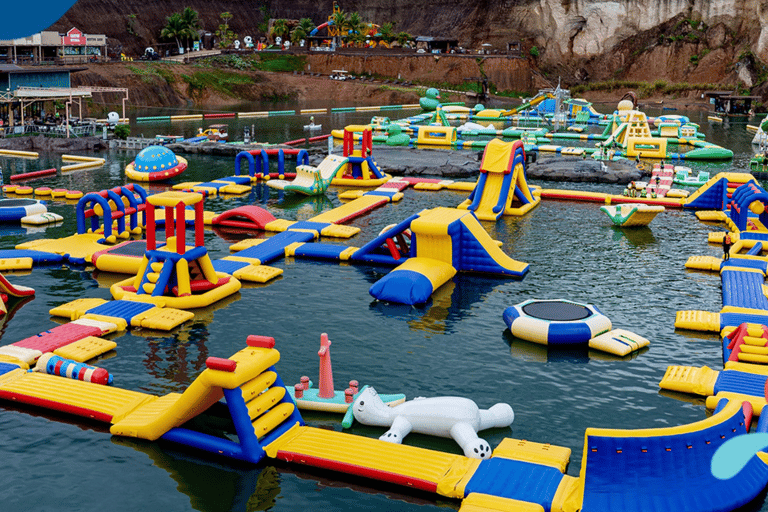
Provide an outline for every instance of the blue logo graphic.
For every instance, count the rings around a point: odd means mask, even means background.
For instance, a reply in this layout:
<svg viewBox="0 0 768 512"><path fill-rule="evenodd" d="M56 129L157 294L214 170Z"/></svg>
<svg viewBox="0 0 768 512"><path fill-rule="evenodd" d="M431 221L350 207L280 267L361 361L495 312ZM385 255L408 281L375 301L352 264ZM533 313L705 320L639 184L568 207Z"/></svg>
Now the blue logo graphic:
<svg viewBox="0 0 768 512"><path fill-rule="evenodd" d="M718 448L713 456L711 463L711 471L714 476L721 480L727 480L733 478L743 469L756 453L765 450L768 446L768 434L764 433L756 433L752 434L739 436L729 439Z"/></svg>
<svg viewBox="0 0 768 512"><path fill-rule="evenodd" d="M77 0L34 0L25 2L3 2L3 14L0 18L0 40L6 40L27 37L45 30L57 21L75 4Z"/></svg>

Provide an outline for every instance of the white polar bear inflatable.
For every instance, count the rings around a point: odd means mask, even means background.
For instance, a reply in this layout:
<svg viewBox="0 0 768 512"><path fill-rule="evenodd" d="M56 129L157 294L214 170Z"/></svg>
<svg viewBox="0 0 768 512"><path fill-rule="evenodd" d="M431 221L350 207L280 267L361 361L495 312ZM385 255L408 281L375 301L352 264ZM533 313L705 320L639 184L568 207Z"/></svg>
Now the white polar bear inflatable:
<svg viewBox="0 0 768 512"><path fill-rule="evenodd" d="M403 438L411 432L453 438L461 447L467 457L481 459L491 458L491 446L477 435L478 431L490 428L509 427L514 420L514 412L509 404L499 403L486 410L479 409L475 402L469 399L458 397L417 398L393 407L388 406L383 402L374 388L368 386L358 396L353 405L353 414L356 420L365 425L374 426L390 426L389 430L378 439L385 441L400 444Z"/></svg>

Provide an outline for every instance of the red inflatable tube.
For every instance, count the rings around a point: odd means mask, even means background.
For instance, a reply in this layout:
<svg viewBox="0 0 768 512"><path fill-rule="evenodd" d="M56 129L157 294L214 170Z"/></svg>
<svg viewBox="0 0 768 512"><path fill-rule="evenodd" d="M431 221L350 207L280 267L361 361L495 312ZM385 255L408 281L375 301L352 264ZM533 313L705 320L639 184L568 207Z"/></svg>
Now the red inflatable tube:
<svg viewBox="0 0 768 512"><path fill-rule="evenodd" d="M308 140L311 142L319 141L327 139L332 135L330 134L325 134L327 135L323 135L309 138Z"/></svg>
<svg viewBox="0 0 768 512"><path fill-rule="evenodd" d="M234 118L236 114L234 113L216 113L212 114L204 114L203 117L204 119L215 118Z"/></svg>
<svg viewBox="0 0 768 512"><path fill-rule="evenodd" d="M285 145L294 145L306 142L308 140L305 138L301 139L300 139L284 142L282 143Z"/></svg>
<svg viewBox="0 0 768 512"><path fill-rule="evenodd" d="M48 169L37 171L25 173L13 175L10 176L10 180L13 181L34 178L55 174L56 174L57 170L56 168Z"/></svg>

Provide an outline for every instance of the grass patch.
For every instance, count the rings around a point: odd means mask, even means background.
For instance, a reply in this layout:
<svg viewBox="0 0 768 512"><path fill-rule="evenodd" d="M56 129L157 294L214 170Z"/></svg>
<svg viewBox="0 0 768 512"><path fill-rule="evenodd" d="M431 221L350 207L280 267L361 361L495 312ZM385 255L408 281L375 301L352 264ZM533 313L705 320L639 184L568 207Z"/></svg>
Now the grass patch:
<svg viewBox="0 0 768 512"><path fill-rule="evenodd" d="M160 65L152 63L148 63L147 65L143 66L128 65L127 68L133 73L139 76L143 82L148 83L154 82L156 78L169 84L173 84L175 81L175 77L171 71Z"/></svg>
<svg viewBox="0 0 768 512"><path fill-rule="evenodd" d="M288 54L272 53L260 53L256 55L249 55L241 56L233 54L225 55L220 55L197 60L195 66L201 68L219 68L234 69L244 71L251 71L256 70L274 72L287 72L300 71L306 68L306 56Z"/></svg>
<svg viewBox="0 0 768 512"><path fill-rule="evenodd" d="M188 84L191 97L196 97L202 94L205 89L212 89L227 96L238 97L233 89L239 86L252 84L253 82L251 78L235 72L220 70L199 70L190 75L184 74L181 78Z"/></svg>

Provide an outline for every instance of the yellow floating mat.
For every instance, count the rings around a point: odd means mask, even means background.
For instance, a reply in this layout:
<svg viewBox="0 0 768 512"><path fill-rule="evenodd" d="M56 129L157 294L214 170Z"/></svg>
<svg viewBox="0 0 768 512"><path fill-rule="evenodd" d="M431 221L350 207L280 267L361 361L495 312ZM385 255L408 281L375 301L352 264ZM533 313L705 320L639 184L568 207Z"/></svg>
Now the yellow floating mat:
<svg viewBox="0 0 768 512"><path fill-rule="evenodd" d="M629 331L621 329L614 329L589 340L589 348L613 354L619 356L625 356L631 353L649 345L650 341L643 337Z"/></svg>
<svg viewBox="0 0 768 512"><path fill-rule="evenodd" d="M363 196L367 192L363 190L348 190L339 193L338 195L339 199L349 200L353 200Z"/></svg>
<svg viewBox="0 0 768 512"><path fill-rule="evenodd" d="M724 222L727 216L723 211L717 210L705 210L703 211L696 211L695 214L698 219L702 221L717 222Z"/></svg>
<svg viewBox="0 0 768 512"><path fill-rule="evenodd" d="M283 269L281 269L264 265L249 265L238 270L233 273L233 276L238 279L252 282L265 283L283 274Z"/></svg>
<svg viewBox="0 0 768 512"><path fill-rule="evenodd" d="M15 270L28 270L32 268L33 264L32 258L28 257L24 257L20 258L4 258L0 259L0 271Z"/></svg>
<svg viewBox="0 0 768 512"><path fill-rule="evenodd" d="M106 300L98 298L85 298L81 299L77 299L56 307L49 310L49 314L55 316L67 318L70 320L76 320L83 316L85 312L107 302Z"/></svg>
<svg viewBox="0 0 768 512"><path fill-rule="evenodd" d="M471 192L475 187L476 184L473 182L455 182L445 187L450 190Z"/></svg>
<svg viewBox="0 0 768 512"><path fill-rule="evenodd" d="M110 386L96 385L88 382L36 372L29 372L22 370L15 370L0 377L0 389L6 397L17 402L39 404L42 399L47 402L47 407L106 422L116 422L147 400L154 400L155 396Z"/></svg>
<svg viewBox="0 0 768 512"><path fill-rule="evenodd" d="M389 198L383 196L371 195L364 195L354 200L310 219L309 222L336 223L342 223L346 220L383 204L389 202Z"/></svg>
<svg viewBox="0 0 768 512"><path fill-rule="evenodd" d="M446 185L441 182L419 182L412 187L416 190L439 191L443 189Z"/></svg>
<svg viewBox="0 0 768 512"><path fill-rule="evenodd" d="M539 504L525 502L513 499L477 493L472 493L462 501L459 512L545 512L545 509Z"/></svg>
<svg viewBox="0 0 768 512"><path fill-rule="evenodd" d="M93 336L89 336L65 346L54 350L54 354L64 358L73 360L79 362L85 362L116 348L117 344L113 341Z"/></svg>
<svg viewBox="0 0 768 512"><path fill-rule="evenodd" d="M685 262L685 267L691 269L713 271L719 271L723 259L712 256L692 256Z"/></svg>
<svg viewBox="0 0 768 512"><path fill-rule="evenodd" d="M466 484L475 472L481 460L407 445L389 443L375 439L329 430L296 426L264 448L268 457L321 467L330 462L336 470L359 474L364 473L386 481L394 481L419 489L438 493L446 497L463 498Z"/></svg>
<svg viewBox="0 0 768 512"><path fill-rule="evenodd" d="M239 252L249 248L257 245L265 241L267 239L245 239L233 244L229 248L230 252Z"/></svg>
<svg viewBox="0 0 768 512"><path fill-rule="evenodd" d="M88 234L77 234L67 237L59 239L40 239L27 242L17 245L15 249L27 249L46 252L51 252L57 254L68 254L70 259L74 260L79 259L83 259L90 264L92 255L96 252L103 250L108 247L97 242L105 237L103 234L86 233Z"/></svg>
<svg viewBox="0 0 768 512"><path fill-rule="evenodd" d="M281 232L285 231L291 227L296 222L285 219L278 219L268 222L264 227L265 231L276 232Z"/></svg>
<svg viewBox="0 0 768 512"><path fill-rule="evenodd" d="M194 312L171 308L157 308L157 307L135 316L131 320L131 326L168 331L195 317Z"/></svg>
<svg viewBox="0 0 768 512"><path fill-rule="evenodd" d="M322 229L320 233L322 236L340 238L350 238L360 232L362 230L358 227L350 226L346 225L332 224Z"/></svg>
<svg viewBox="0 0 768 512"><path fill-rule="evenodd" d="M556 446L555 445L538 443L529 441L509 438L504 438L493 451L492 457L496 457L554 467L563 473L566 471L571 455L571 448Z"/></svg>

